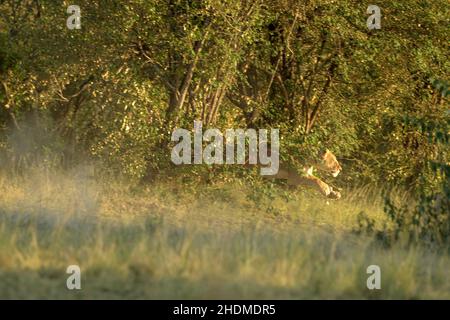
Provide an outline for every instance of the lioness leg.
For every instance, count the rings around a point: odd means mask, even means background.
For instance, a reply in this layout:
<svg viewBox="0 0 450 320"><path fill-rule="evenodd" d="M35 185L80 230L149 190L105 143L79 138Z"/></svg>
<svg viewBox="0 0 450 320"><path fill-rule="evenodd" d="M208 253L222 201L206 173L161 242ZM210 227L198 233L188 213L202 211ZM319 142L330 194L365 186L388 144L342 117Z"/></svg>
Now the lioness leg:
<svg viewBox="0 0 450 320"><path fill-rule="evenodd" d="M341 195L338 191L333 190L333 188L318 178L313 176L301 176L297 174L294 176L290 176L288 179L288 185L305 185L310 186L319 191L323 195L331 199L340 199Z"/></svg>

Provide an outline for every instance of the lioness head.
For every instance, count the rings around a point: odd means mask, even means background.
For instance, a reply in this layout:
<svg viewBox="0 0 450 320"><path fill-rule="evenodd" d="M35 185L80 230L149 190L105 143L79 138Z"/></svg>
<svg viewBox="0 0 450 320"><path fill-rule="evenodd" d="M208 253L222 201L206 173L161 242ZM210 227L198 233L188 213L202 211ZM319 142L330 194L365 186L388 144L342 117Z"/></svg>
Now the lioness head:
<svg viewBox="0 0 450 320"><path fill-rule="evenodd" d="M322 170L331 173L332 177L337 177L341 171L342 169L334 154L331 151L327 150L321 154L320 158L321 158L319 162L316 165L319 170Z"/></svg>

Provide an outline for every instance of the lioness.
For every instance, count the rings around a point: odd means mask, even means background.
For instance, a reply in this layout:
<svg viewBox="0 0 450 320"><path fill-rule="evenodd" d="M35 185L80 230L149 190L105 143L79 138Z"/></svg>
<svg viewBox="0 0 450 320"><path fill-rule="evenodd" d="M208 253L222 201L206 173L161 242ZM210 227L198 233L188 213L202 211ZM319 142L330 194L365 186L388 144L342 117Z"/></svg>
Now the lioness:
<svg viewBox="0 0 450 320"><path fill-rule="evenodd" d="M341 195L339 191L335 190L329 185L313 175L314 167L322 171L329 173L334 177L338 176L342 169L334 154L330 150L326 150L319 154L319 159L315 160L316 159L311 160L308 164L304 166L301 173L298 173L296 169L282 163L277 174L270 176L265 176L266 178L277 179L287 179L287 184L293 186L304 185L313 187L325 196L331 199L340 199Z"/></svg>

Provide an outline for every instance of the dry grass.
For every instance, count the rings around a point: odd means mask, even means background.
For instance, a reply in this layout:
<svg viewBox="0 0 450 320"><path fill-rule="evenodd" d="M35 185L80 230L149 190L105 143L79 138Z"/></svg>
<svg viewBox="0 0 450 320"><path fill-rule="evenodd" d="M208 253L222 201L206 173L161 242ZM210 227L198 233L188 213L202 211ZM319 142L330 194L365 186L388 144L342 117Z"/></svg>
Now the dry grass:
<svg viewBox="0 0 450 320"><path fill-rule="evenodd" d="M235 183L210 185L203 190L171 181L140 188L123 184L99 183L79 171L62 175L39 171L21 178L0 175L0 298L62 298L69 299L92 298L131 298L194 299L253 298L284 299L349 298L353 299L380 298L390 299L431 298L450 299L450 257L444 253L433 252L423 248L398 246L388 249L377 246L371 239L353 234L359 212L364 211L381 225L384 220L381 200L374 190L361 189L349 191L345 200L329 203L307 192L300 191L288 201L277 187L264 191ZM80 265L82 272L82 291L71 291L66 288L66 267L72 264ZM366 289L366 267L372 264L380 265L382 272L382 289L373 291Z"/></svg>

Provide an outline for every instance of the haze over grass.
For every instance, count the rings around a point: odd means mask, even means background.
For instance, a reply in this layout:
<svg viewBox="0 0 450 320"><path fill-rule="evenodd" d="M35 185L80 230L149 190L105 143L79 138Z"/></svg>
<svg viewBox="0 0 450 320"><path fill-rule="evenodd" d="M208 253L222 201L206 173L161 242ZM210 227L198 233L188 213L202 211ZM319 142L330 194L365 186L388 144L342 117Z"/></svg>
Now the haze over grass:
<svg viewBox="0 0 450 320"><path fill-rule="evenodd" d="M351 232L357 225L357 216L362 211L377 221L377 228L385 222L381 199L368 189L347 190L345 200L329 203L309 192L299 191L287 201L278 187L271 190L278 195L272 199L256 186L241 185L238 181L212 184L205 187L183 185L178 181L159 182L144 188L115 183L97 183L84 167L65 175L41 171L21 177L4 174L0 176L0 298L52 298L79 299L83 298L180 299L296 299L339 298L362 299L394 298L450 299L450 258L448 254L420 247L395 246L391 248L383 248L368 237ZM73 264L79 265L82 272L82 291L69 291L66 287L66 267ZM370 291L366 286L366 268L373 264L380 265L382 274L382 289Z"/></svg>

